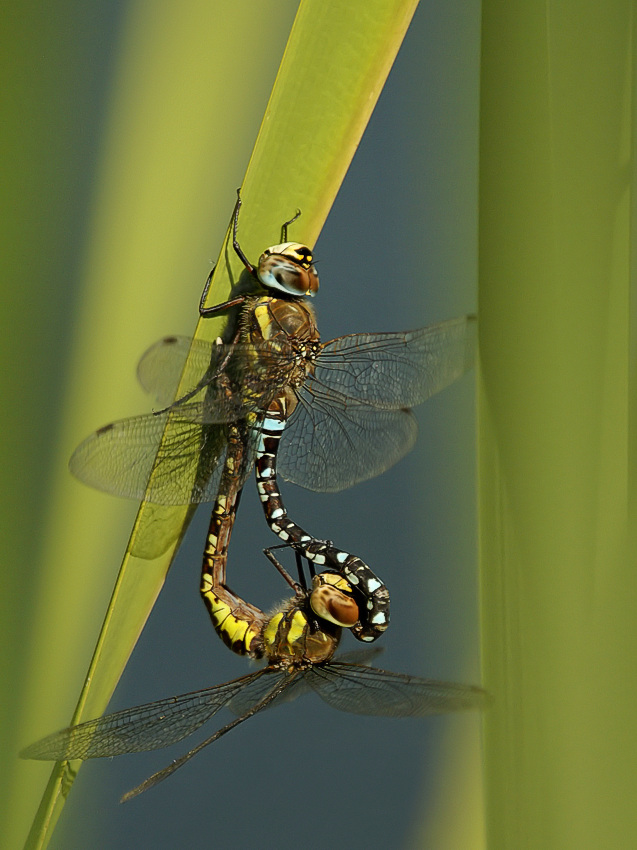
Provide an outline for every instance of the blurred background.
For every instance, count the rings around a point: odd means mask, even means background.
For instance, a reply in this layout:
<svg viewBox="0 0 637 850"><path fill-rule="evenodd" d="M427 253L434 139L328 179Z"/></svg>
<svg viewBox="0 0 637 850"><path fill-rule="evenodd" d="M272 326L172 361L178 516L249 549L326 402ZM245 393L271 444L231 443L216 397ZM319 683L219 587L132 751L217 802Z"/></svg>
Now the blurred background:
<svg viewBox="0 0 637 850"><path fill-rule="evenodd" d="M24 715L39 737L65 723L73 709L130 529L136 505L122 503L111 528L105 567L77 557L76 583L95 582L95 608L79 610L70 594L54 634L37 630L51 578L43 579L52 542L72 553L76 541L55 539L58 481L78 500L114 501L71 480L65 468L71 450L89 431L111 420L151 409L135 382L135 361L160 335L194 331L201 288L219 249L296 9L295 2L239 3L233 18L222 3L186 3L176 23L167 2L91 2L58 2L46 7L26 2L5 21L6 179L2 236L4 251L2 369L4 408L2 446L3 518L0 603L3 646L3 773L6 784L45 783L50 766L15 763L15 751L25 743ZM162 785L124 806L118 797L195 743L184 742L173 749L84 764L51 846L64 849L126 847L288 846L302 836L303 847L475 847L480 824L479 719L472 716L405 721L346 716L308 697L249 720ZM476 310L479 2L421 3L315 250L322 287L315 303L323 339L350 332L408 329ZM478 680L473 373L416 411L421 431L416 450L385 475L341 494L320 495L287 485L283 491L291 514L302 526L363 558L387 582L392 595L392 623L378 667L431 677L474 682ZM208 515L204 506L197 513L109 708L116 709L216 684L248 671L215 637L197 590ZM285 587L259 551L273 542L249 481L230 548L229 576L232 588L265 609L285 595ZM54 657L78 654L78 674L60 695L31 689L23 674L46 649L52 689L58 678ZM108 219L121 229L125 256L103 258L108 282L97 294L84 285L100 254L99 227ZM139 161L130 152L131 135L153 132L170 140ZM74 382L95 368L94 392L80 404L69 403ZM94 364L82 357L83 345L97 335L103 342ZM209 122L209 99L218 98L217 121ZM2 805L16 805L12 787L5 788ZM91 528L84 528L77 549L91 542ZM290 236L303 241L302 216ZM100 372L115 374L110 391ZM49 720L50 702L63 703Z"/></svg>

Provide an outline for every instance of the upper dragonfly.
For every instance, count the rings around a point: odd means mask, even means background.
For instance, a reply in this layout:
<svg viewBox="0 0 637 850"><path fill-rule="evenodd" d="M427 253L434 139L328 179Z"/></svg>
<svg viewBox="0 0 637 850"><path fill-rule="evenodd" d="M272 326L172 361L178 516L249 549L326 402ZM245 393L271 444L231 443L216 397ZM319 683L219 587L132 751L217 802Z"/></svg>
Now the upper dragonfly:
<svg viewBox="0 0 637 850"><path fill-rule="evenodd" d="M298 552L299 582L293 582L273 555L265 551L296 593L271 616L238 597L213 576L213 620L217 632L237 654L268 661L264 668L217 686L123 710L64 729L28 746L20 755L25 758L59 760L88 759L163 748L189 736L225 706L237 717L198 745L122 797L125 801L162 781L204 748L257 712L312 690L335 709L356 714L399 717L422 716L485 706L486 693L477 687L426 679L388 671L354 662L354 657L332 660L343 629L360 619L352 588L342 576L328 571L312 576L311 588L307 588Z"/></svg>
<svg viewBox="0 0 637 850"><path fill-rule="evenodd" d="M351 334L321 343L312 308L306 299L318 291L318 279L309 247L286 241L289 222L283 225L280 244L266 249L254 267L240 248L237 236L240 196L233 215L233 246L250 276L254 290L213 307L204 307L208 283L199 310L204 318L235 307L239 309L228 342L209 343L182 337L165 337L144 354L137 371L142 384L167 410L119 421L99 429L77 448L70 462L72 472L83 481L107 492L163 504L186 504L216 500L214 512L234 511L242 485L256 461L257 483L267 520L273 532L317 565L338 569L356 589L361 604L361 621L354 633L360 640L375 640L389 623L389 598L386 588L362 560L310 535L288 517L280 495L277 475L312 490L332 493L386 471L412 448L416 437L417 425L410 408L452 383L472 365L475 351L475 317L467 316L407 332ZM212 525L206 551L217 554L220 543ZM231 440L242 442L240 458L232 457ZM173 402L178 385L185 389L177 402ZM226 525L226 548L231 528Z"/></svg>

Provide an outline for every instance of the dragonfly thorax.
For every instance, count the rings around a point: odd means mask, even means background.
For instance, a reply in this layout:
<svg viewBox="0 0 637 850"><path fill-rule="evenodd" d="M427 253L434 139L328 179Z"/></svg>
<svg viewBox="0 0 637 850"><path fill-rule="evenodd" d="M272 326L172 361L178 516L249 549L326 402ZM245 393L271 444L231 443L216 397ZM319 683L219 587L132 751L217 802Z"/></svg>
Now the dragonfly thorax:
<svg viewBox="0 0 637 850"><path fill-rule="evenodd" d="M312 261L312 252L308 247L300 243L288 242L267 248L260 257L256 270L257 276L261 283L269 289L276 289L291 295L299 297L306 296L314 296L318 290L319 282L318 275Z"/></svg>
<svg viewBox="0 0 637 850"><path fill-rule="evenodd" d="M270 667L302 668L310 665L327 661L332 657L340 641L341 628L327 621L320 622L318 629L295 599L282 611L277 612L269 619L262 636L264 651Z"/></svg>
<svg viewBox="0 0 637 850"><path fill-rule="evenodd" d="M250 311L245 323L248 340L253 343L277 340L287 344L315 342L320 342L320 335L316 325L316 320L313 308L306 302L285 300L268 295L255 298L250 304Z"/></svg>

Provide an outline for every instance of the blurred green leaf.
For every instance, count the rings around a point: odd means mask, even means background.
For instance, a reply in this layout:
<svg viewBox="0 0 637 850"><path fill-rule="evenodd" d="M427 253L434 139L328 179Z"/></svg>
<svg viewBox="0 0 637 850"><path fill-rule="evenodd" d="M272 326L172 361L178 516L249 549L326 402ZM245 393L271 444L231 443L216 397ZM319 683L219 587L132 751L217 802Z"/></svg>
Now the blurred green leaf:
<svg viewBox="0 0 637 850"><path fill-rule="evenodd" d="M480 411L480 488L483 642L485 685L497 699L485 718L487 834L488 848L633 848L636 834L637 690L632 669L637 635L635 611L637 585L628 498L633 478L629 424L629 343L632 245L633 7L629 2L571 3L483 3L480 210L480 340L482 368Z"/></svg>

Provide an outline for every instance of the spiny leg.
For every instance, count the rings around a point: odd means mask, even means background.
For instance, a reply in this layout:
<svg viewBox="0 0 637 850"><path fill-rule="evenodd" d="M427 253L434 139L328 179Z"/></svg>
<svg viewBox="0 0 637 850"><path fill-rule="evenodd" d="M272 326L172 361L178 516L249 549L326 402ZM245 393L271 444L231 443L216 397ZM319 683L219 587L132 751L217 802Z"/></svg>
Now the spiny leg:
<svg viewBox="0 0 637 850"><path fill-rule="evenodd" d="M247 296L243 294L216 305L209 307L204 307L210 286L214 270L214 267L208 276L200 301L199 310L201 318L207 318L232 307L237 306L245 302ZM240 189L237 189L237 199L232 216L232 240L234 250L246 269L251 275L256 276L255 269L249 261L240 246L237 237L239 213L242 203L240 195Z"/></svg>
<svg viewBox="0 0 637 850"><path fill-rule="evenodd" d="M205 303L209 290L214 270L213 268L208 277L200 300L199 311L201 317L207 318L232 307L237 306L245 302L247 296L243 294L211 307L206 307ZM257 278L257 271L245 254L238 241L238 224L239 214L242 204L239 187L237 191L237 199L232 216L232 244L235 252L250 275ZM290 219L282 224L281 231L281 242L286 244L288 227L300 217L301 211L297 209L296 214Z"/></svg>
<svg viewBox="0 0 637 850"><path fill-rule="evenodd" d="M275 567L279 573L295 592L303 591L307 591L307 585L303 571L301 559L299 554L295 549L297 567L299 578L298 582L294 581L290 575L274 555L272 551L285 548L291 548L289 544L279 544L279 545L266 548L262 551L265 555Z"/></svg>
<svg viewBox="0 0 637 850"><path fill-rule="evenodd" d="M263 552L294 591L298 601L308 599L311 595L308 590L308 585L303 567L303 557L298 548L285 542L276 546L265 548ZM272 551L284 548L291 548L294 550L295 558L299 579L296 583L274 555ZM307 607L306 613L312 633L320 630L320 625L311 605ZM311 580L315 578L315 571L312 563L308 560L308 568Z"/></svg>

